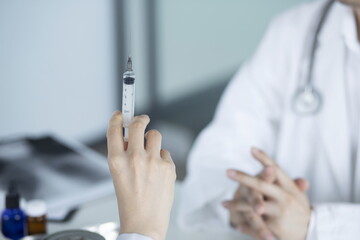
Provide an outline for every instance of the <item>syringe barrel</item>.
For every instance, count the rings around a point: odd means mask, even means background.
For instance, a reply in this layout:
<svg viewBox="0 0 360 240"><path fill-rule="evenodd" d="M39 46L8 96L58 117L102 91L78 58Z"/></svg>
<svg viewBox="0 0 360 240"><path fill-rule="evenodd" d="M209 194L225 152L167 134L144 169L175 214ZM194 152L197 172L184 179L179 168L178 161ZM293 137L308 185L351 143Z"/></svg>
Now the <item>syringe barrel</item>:
<svg viewBox="0 0 360 240"><path fill-rule="evenodd" d="M127 129L129 126L134 116L135 94L135 75L133 71L128 71L123 74L123 85L122 104L123 122L123 126L125 129L125 140L127 140Z"/></svg>

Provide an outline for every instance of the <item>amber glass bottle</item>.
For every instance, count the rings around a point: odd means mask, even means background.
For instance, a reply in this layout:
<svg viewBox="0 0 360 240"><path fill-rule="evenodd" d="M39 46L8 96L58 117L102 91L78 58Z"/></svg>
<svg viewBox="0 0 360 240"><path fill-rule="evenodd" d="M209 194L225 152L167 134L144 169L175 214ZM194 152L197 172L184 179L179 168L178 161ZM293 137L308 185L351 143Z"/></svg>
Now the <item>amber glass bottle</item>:
<svg viewBox="0 0 360 240"><path fill-rule="evenodd" d="M28 235L30 235L45 234L47 231L46 206L45 202L44 202L40 200L32 200L27 203L26 213L27 215L27 225Z"/></svg>

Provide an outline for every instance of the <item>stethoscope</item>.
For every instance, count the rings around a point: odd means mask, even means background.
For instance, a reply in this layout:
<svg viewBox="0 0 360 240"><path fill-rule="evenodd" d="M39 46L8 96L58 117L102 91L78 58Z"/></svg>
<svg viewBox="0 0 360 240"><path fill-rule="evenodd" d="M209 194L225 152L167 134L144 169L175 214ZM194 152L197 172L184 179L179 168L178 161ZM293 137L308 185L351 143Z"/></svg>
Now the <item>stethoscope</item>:
<svg viewBox="0 0 360 240"><path fill-rule="evenodd" d="M322 10L322 12L315 29L314 34L311 40L311 44L309 50L308 56L305 56L304 62L309 59L308 67L307 71L306 80L304 85L299 87L295 93L293 97L293 101L292 103L294 112L299 115L315 115L320 111L323 104L323 99L321 93L315 87L313 83L313 76L314 68L316 57L316 53L318 45L318 39L321 31L324 25L324 23L332 5L336 1L332 0L327 1Z"/></svg>

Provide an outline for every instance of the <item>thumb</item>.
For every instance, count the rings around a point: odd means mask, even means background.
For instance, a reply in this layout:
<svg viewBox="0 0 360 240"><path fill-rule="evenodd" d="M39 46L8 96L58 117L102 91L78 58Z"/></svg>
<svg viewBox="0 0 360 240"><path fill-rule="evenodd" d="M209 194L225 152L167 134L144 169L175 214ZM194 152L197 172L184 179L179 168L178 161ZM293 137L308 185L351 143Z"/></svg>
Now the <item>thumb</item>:
<svg viewBox="0 0 360 240"><path fill-rule="evenodd" d="M305 192L307 192L310 187L310 186L309 182L305 179L301 178L298 178L294 180L295 185L297 186L300 191L304 193Z"/></svg>

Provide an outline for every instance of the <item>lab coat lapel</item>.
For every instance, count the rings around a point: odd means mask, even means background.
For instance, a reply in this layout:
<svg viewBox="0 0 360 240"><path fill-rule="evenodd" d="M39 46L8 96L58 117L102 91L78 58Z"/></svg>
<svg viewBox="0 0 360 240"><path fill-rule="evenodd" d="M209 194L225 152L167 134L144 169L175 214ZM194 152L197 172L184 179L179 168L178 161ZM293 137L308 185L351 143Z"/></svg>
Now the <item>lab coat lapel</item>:
<svg viewBox="0 0 360 240"><path fill-rule="evenodd" d="M336 182L337 186L333 186L341 193L341 199L347 200L349 196L348 188L343 186L350 186L350 181L349 170L351 169L350 162L351 155L350 132L346 82L345 75L345 48L342 39L332 36L328 42L320 45L318 52L318 57L315 75L315 79L318 80L323 97L324 104L319 114L319 126L325 154L326 161L328 161L332 169L332 173Z"/></svg>

